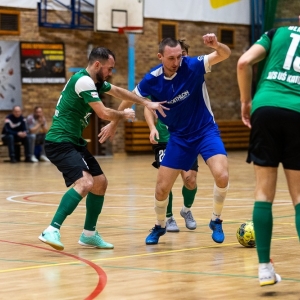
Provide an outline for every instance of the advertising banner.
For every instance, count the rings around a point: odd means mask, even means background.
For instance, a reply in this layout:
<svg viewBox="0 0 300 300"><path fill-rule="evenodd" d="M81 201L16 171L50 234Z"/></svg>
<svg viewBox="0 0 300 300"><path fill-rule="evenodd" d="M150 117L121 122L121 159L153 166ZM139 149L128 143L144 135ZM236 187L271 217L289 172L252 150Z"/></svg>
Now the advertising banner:
<svg viewBox="0 0 300 300"><path fill-rule="evenodd" d="M55 43L21 42L20 45L21 71L22 83L35 84L53 84L64 83L66 82L65 73L65 58L64 43Z"/></svg>

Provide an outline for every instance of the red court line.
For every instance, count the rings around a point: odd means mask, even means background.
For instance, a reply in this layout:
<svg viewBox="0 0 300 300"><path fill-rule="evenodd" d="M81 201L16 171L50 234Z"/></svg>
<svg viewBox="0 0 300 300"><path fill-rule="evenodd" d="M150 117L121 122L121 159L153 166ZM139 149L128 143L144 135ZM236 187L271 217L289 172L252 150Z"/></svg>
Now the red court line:
<svg viewBox="0 0 300 300"><path fill-rule="evenodd" d="M39 195L31 195L24 197L23 196L23 200L25 200L29 202L41 203L41 201L37 201L29 199L35 196L39 196L42 194L37 194ZM50 202L49 204L51 204Z"/></svg>
<svg viewBox="0 0 300 300"><path fill-rule="evenodd" d="M14 244L31 247L53 252L73 258L82 262L88 265L94 269L98 275L98 281L97 285L90 295L83 299L86 300L91 300L98 296L102 291L105 287L107 282L107 276L105 272L97 265L90 261L75 255L64 252L59 251L42 247L29 244L15 242L3 240L0 240L0 242Z"/></svg>

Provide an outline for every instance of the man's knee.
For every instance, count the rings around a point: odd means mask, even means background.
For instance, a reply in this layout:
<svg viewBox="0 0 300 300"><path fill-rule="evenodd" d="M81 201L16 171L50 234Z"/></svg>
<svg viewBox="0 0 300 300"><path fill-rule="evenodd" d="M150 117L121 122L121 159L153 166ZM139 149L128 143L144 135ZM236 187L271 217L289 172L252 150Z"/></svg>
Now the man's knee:
<svg viewBox="0 0 300 300"><path fill-rule="evenodd" d="M186 173L182 175L183 182L184 184L187 189L192 190L196 188L197 184L197 175L196 171L194 175L194 173Z"/></svg>
<svg viewBox="0 0 300 300"><path fill-rule="evenodd" d="M225 171L221 172L215 176L215 182L218 187L223 188L228 186L229 178L229 176L228 171L223 170Z"/></svg>
<svg viewBox="0 0 300 300"><path fill-rule="evenodd" d="M155 192L155 198L158 200L163 200L167 198L170 192L170 189L166 188L168 187L164 187L161 185L157 184Z"/></svg>
<svg viewBox="0 0 300 300"><path fill-rule="evenodd" d="M2 140L5 145L12 144L13 144L15 140L13 135L7 135L3 137Z"/></svg>
<svg viewBox="0 0 300 300"><path fill-rule="evenodd" d="M98 195L104 195L106 191L108 183L107 179L104 174L101 175L93 177L93 186L91 190L90 191L95 194Z"/></svg>

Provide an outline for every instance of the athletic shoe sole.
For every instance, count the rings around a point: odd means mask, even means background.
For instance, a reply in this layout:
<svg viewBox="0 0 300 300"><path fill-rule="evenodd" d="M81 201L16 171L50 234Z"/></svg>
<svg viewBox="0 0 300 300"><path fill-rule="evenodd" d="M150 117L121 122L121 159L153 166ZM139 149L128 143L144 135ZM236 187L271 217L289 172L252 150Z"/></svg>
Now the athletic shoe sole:
<svg viewBox="0 0 300 300"><path fill-rule="evenodd" d="M273 285L279 283L281 281L281 277L280 275L275 273L276 280L274 281L276 282L272 281L265 281L260 283L261 288L262 287L270 285Z"/></svg>
<svg viewBox="0 0 300 300"><path fill-rule="evenodd" d="M114 249L114 246L110 247L103 247L94 245L86 244L82 242L79 240L78 243L79 244L82 246L83 246L91 248L104 249Z"/></svg>
<svg viewBox="0 0 300 300"><path fill-rule="evenodd" d="M39 240L46 244L50 245L52 247L57 250L62 251L64 248L65 247L51 242L50 242L44 238L43 237L41 234L38 238L39 238Z"/></svg>

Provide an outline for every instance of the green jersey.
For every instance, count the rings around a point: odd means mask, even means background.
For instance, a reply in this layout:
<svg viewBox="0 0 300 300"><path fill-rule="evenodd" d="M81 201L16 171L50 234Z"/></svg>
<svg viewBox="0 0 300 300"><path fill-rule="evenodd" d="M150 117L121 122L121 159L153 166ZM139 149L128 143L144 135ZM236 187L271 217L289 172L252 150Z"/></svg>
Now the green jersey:
<svg viewBox="0 0 300 300"><path fill-rule="evenodd" d="M167 143L169 139L169 134L168 127L164 124L158 119L156 126L156 128L159 134L159 140L155 139L160 143Z"/></svg>
<svg viewBox="0 0 300 300"><path fill-rule="evenodd" d="M89 123L89 118L93 110L89 104L91 102L97 102L102 100L99 97L99 93L108 92L111 88L111 84L105 81L101 87L97 90L94 82L86 70L83 69L72 76L64 87L57 104L52 124L46 136L46 140L59 143L64 142L69 142L81 146L86 145L86 141L82 137L83 130Z"/></svg>
<svg viewBox="0 0 300 300"><path fill-rule="evenodd" d="M268 53L264 68L252 103L252 113L258 108L264 106L270 106L284 108L299 112L300 112L300 27L296 26L290 26L288 27L281 27L277 29L273 29L263 35L256 43L263 46Z"/></svg>

